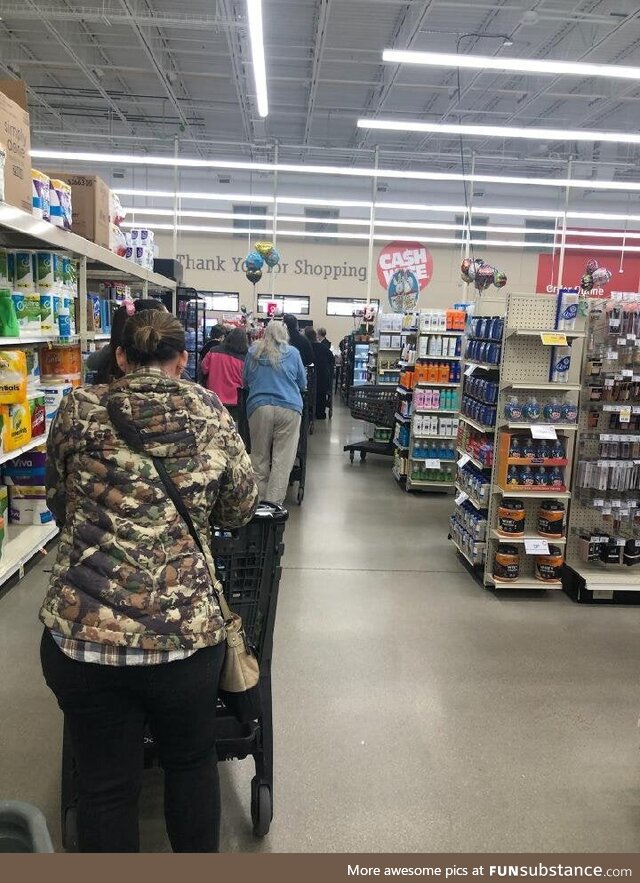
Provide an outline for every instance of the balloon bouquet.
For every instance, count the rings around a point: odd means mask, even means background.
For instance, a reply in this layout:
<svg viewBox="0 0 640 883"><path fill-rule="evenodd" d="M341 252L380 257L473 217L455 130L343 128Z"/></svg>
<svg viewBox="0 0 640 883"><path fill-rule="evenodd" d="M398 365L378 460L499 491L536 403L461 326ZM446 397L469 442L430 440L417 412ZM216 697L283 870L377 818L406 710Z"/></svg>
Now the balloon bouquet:
<svg viewBox="0 0 640 883"><path fill-rule="evenodd" d="M262 268L265 263L271 269L280 263L280 255L278 251L271 242L261 241L256 243L254 249L250 251L242 265L244 271L247 279L255 286L262 279Z"/></svg>
<svg viewBox="0 0 640 883"><path fill-rule="evenodd" d="M467 283L474 283L477 290L481 292L485 290L492 284L499 289L505 286L507 282L507 277L505 273L490 265L481 258L475 259L466 258L462 261L461 268L461 278Z"/></svg>
<svg viewBox="0 0 640 883"><path fill-rule="evenodd" d="M598 262L594 259L590 259L587 263L585 269L586 271L579 282L583 292L587 293L591 291L594 286L601 287L608 283L612 277L611 271L605 268L599 266Z"/></svg>

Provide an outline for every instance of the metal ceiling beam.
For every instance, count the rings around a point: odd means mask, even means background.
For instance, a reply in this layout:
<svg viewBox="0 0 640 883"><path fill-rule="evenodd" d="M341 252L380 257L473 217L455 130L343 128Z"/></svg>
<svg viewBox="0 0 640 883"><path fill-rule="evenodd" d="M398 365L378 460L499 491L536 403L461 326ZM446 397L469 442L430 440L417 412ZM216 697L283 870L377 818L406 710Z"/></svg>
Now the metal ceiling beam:
<svg viewBox="0 0 640 883"><path fill-rule="evenodd" d="M254 143L255 134L251 111L249 95L246 86L246 79L245 70L248 65L247 46L249 41L246 32L246 21L242 21L244 26L241 31L236 27L226 27L226 33L233 79L239 106L243 128L247 141L250 145ZM233 21L237 24L238 20L232 0L218 0L218 8L224 20Z"/></svg>
<svg viewBox="0 0 640 883"><path fill-rule="evenodd" d="M24 3L32 10L39 13L43 24L49 33L65 50L68 54L76 63L88 79L100 94L118 118L128 126L129 124L125 116L103 87L100 81L86 63L79 57L74 49L66 39L51 22L42 17L38 4L33 0L24 0Z"/></svg>
<svg viewBox="0 0 640 883"><path fill-rule="evenodd" d="M39 20L43 18L60 21L102 23L108 26L115 24L129 24L129 18L116 3L103 2L100 6L67 8L42 4L39 13L20 4L2 3L2 14L6 19L27 20ZM237 26L237 22L224 20L221 16L196 15L188 13L183 14L173 11L169 13L155 10L146 13L136 12L136 20L141 26L156 27L168 27L198 30L209 28Z"/></svg>
<svg viewBox="0 0 640 883"><path fill-rule="evenodd" d="M434 6L435 0L427 0L420 13L416 14L417 4L409 3L404 12L397 20L389 45L394 48L401 49L410 49L426 18ZM383 109L390 92L397 80L402 65L390 65L383 63L380 67L380 74L377 82L362 113L363 116L369 116L374 107L373 115L376 119ZM357 147L363 147L368 141L370 130L357 130L355 140Z"/></svg>
<svg viewBox="0 0 640 883"><path fill-rule="evenodd" d="M38 104L45 110L52 115L62 124L63 120L62 115L55 109L31 87L27 83L26 90L28 95L33 102ZM18 40L7 25L2 20L1 24L4 34L8 37L11 42L11 47L15 48L16 44L25 55L29 56L28 61L36 61L36 60L31 50ZM6 73L10 77L18 79L20 78L8 65L12 64L11 60L6 59L6 55L3 48L1 55L0 66ZM18 68L24 61L21 59L13 62ZM56 82L55 78L51 77L53 81Z"/></svg>
<svg viewBox="0 0 640 883"><path fill-rule="evenodd" d="M303 138L303 144L307 144L310 134L319 82L320 73L328 27L328 22L331 0L318 0L314 25L315 39L310 79L310 83L306 119Z"/></svg>

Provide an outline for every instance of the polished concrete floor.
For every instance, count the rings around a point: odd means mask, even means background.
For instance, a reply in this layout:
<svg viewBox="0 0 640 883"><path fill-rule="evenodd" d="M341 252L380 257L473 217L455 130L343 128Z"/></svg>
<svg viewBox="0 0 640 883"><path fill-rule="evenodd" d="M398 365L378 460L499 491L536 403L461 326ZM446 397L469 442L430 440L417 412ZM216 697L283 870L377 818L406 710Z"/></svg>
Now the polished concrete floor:
<svg viewBox="0 0 640 883"><path fill-rule="evenodd" d="M373 458L350 465L341 445L360 429L339 406L331 424L318 425L310 447L307 494L303 507L291 507L275 643L276 812L270 836L259 842L252 837L248 817L251 762L223 764L224 810L223 849L251 851L640 851L640 611L634 607L576 605L560 593L494 594L474 583L446 539L452 497L405 495L394 485L388 460ZM46 561L0 600L0 797L20 798L40 806L47 816L55 842L59 843L58 801L61 718L39 674L37 611L46 579ZM144 849L168 850L161 812L161 775L154 770L147 776L141 811Z"/></svg>

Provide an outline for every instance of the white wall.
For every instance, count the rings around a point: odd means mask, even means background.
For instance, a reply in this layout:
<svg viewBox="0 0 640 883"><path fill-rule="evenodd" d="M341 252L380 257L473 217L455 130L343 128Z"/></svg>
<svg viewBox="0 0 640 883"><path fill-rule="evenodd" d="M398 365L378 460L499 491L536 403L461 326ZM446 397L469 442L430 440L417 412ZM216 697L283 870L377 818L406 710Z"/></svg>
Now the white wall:
<svg viewBox="0 0 640 883"><path fill-rule="evenodd" d="M281 268L272 275L266 272L255 290L260 294L291 294L308 295L311 299L311 317L316 327L325 325L331 341L336 342L353 328L353 319L328 317L326 313L327 296L367 298L368 250L367 245L321 245L281 240L278 245L281 256ZM246 280L241 264L248 251L246 237L236 238L214 235L210 237L184 233L179 236L178 247L185 270L184 284L202 290L239 291L241 303L250 309L255 307L253 286ZM419 306L441 308L463 299L465 287L460 277L460 249L455 247L430 247L433 260L433 276L421 293ZM492 249L483 254L476 253L507 274L509 283L503 291L535 292L538 254L533 250L504 249L500 252ZM386 290L379 284L376 267L381 246L374 248L371 297L380 299L382 308L389 311ZM171 256L173 249L172 236L157 235L161 256Z"/></svg>

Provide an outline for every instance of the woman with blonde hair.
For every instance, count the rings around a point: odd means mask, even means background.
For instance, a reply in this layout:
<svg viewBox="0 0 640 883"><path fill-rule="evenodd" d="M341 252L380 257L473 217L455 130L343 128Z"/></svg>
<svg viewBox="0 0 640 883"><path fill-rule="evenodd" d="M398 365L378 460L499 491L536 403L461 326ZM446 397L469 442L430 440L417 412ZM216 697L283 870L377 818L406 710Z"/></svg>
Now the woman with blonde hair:
<svg viewBox="0 0 640 883"><path fill-rule="evenodd" d="M307 381L305 369L299 351L290 345L287 328L281 320L272 319L266 328L264 337L256 342L249 351L245 364L244 375L245 385L248 389L247 410L251 440L251 457L258 485L260 499L282 504L286 495L290 473L296 457L303 405L302 392L306 390Z"/></svg>

